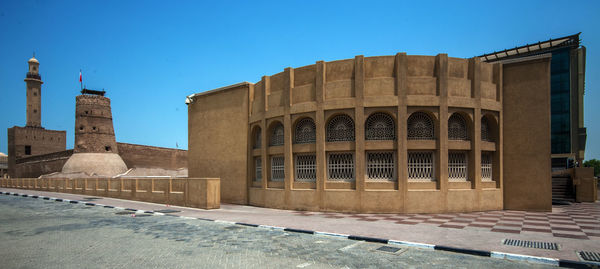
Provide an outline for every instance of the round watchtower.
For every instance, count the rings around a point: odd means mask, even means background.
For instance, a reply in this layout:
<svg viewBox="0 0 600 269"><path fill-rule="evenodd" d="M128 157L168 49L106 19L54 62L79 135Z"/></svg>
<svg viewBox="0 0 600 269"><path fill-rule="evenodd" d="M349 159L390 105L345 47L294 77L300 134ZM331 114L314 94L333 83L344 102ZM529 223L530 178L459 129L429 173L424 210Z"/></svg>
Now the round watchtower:
<svg viewBox="0 0 600 269"><path fill-rule="evenodd" d="M93 173L98 175L113 176L125 172L127 168L124 162L118 153L111 113L110 99L104 96L105 92L82 89L82 95L76 96L75 146L74 144L74 153L65 164L62 171L66 173L78 172Z"/></svg>

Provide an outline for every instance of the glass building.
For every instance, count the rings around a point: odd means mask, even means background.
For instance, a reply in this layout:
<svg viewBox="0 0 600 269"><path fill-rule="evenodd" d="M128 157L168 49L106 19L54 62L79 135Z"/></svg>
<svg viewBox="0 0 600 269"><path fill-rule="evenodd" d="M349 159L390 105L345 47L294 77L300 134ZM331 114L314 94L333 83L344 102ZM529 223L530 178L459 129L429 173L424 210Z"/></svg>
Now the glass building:
<svg viewBox="0 0 600 269"><path fill-rule="evenodd" d="M583 123L583 103L585 72L585 47L580 45L580 33L573 35L549 40L479 56L484 62L493 62L512 61L519 58L532 57L544 54L552 54L551 67L551 141L552 163L553 170L566 168L577 164L581 164L584 158L586 138L586 129Z"/></svg>

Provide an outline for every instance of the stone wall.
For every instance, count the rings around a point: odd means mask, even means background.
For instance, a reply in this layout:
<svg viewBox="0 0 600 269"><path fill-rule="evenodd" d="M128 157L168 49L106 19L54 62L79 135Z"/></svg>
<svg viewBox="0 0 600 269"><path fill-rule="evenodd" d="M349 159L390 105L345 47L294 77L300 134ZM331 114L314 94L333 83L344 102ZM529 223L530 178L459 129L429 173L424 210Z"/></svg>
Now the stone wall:
<svg viewBox="0 0 600 269"><path fill-rule="evenodd" d="M126 164L128 168L160 168L170 170L174 170L188 167L187 158L187 152L186 150L140 145L125 143L117 143L118 153Z"/></svg>
<svg viewBox="0 0 600 269"><path fill-rule="evenodd" d="M16 169L15 173L16 177L23 178L39 177L41 175L48 174L56 172L60 172L65 163L73 153L73 150L66 150L62 151L28 157L17 159L15 165Z"/></svg>
<svg viewBox="0 0 600 269"><path fill-rule="evenodd" d="M9 188L29 189L43 191L50 191L108 197L149 202L183 206L200 208L205 209L218 209L220 206L220 180L217 178L179 178L175 179L169 178L77 178L73 179L45 178L40 179L36 178L13 178L9 179L0 179L0 187Z"/></svg>
<svg viewBox="0 0 600 269"><path fill-rule="evenodd" d="M49 130L39 127L21 127L15 126L7 130L8 136L8 159L9 175L12 177L16 177L16 160L23 157L28 157L38 155L42 155L50 153L59 152L66 150L66 131ZM27 152L27 147L29 148L29 152Z"/></svg>

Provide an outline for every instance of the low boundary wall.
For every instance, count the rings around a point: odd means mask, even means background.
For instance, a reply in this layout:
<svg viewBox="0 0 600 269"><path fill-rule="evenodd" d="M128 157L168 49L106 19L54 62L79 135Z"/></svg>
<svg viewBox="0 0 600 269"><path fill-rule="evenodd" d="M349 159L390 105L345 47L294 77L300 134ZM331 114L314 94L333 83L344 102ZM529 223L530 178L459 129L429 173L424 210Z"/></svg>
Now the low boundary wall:
<svg viewBox="0 0 600 269"><path fill-rule="evenodd" d="M158 203L206 209L216 209L220 208L220 178L77 178L73 179L41 178L10 178L8 179L0 179L0 187L37 190L42 191L52 191L66 193L81 194L139 201Z"/></svg>

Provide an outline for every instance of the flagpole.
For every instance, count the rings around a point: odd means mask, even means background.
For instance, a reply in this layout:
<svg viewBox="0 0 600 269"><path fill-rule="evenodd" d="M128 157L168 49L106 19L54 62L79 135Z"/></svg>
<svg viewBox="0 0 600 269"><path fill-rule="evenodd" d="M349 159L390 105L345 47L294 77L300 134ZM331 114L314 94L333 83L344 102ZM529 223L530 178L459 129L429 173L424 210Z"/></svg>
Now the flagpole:
<svg viewBox="0 0 600 269"><path fill-rule="evenodd" d="M80 84L81 90L83 90L82 81L82 71L80 68Z"/></svg>

